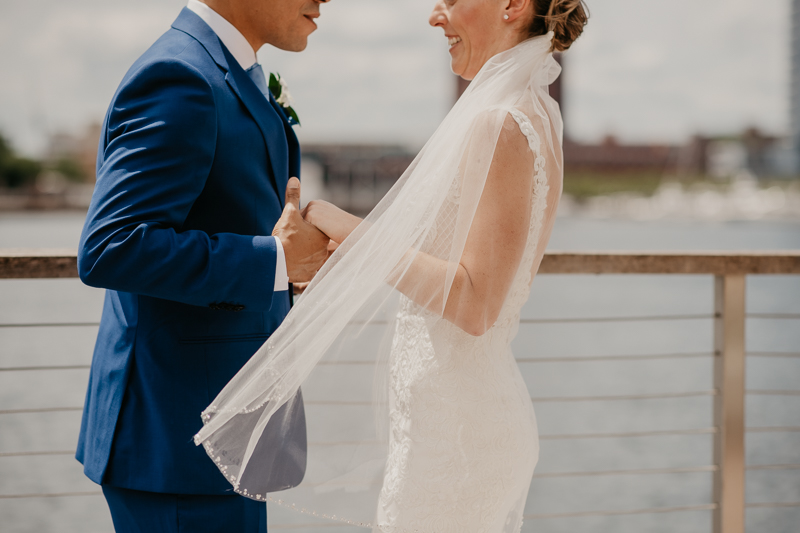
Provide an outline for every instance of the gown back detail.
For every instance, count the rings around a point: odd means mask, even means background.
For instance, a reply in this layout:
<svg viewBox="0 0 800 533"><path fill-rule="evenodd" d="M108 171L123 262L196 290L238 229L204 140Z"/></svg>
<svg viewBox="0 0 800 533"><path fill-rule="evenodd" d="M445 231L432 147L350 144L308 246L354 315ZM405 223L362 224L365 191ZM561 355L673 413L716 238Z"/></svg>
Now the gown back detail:
<svg viewBox="0 0 800 533"><path fill-rule="evenodd" d="M509 345L518 332L521 308L528 298L534 261L549 190L539 137L527 115L513 108L510 113L527 139L535 158L530 225L523 257L497 321L483 336L472 336L443 318L402 296L390 353L389 452L375 530L387 533L435 532L440 533L518 533L521 527L524 508L539 449L536 421L530 397ZM437 233L429 235L429 245L435 255ZM459 200L456 189L446 202L455 203ZM441 216L448 217L448 210L445 205Z"/></svg>

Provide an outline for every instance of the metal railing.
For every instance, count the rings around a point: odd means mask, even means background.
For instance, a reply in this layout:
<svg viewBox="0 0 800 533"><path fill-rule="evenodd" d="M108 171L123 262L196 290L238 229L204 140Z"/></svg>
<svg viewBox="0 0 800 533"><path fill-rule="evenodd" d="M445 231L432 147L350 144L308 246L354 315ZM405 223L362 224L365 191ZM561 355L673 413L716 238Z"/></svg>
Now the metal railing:
<svg viewBox="0 0 800 533"><path fill-rule="evenodd" d="M800 507L800 502L745 502L745 472L751 470L800 470L800 464L745 465L745 433L773 433L800 432L800 427L786 426L745 428L745 395L800 396L800 390L745 390L745 322L747 318L758 319L798 320L800 314L778 313L746 314L745 299L746 276L760 274L800 274L800 251L787 252L665 253L549 252L545 257L539 270L540 274L702 274L714 276L714 312L709 314L523 319L528 324L628 322L687 320L708 320L714 323L714 347L709 352L626 355L518 358L519 364L686 359L714 359L714 389L687 392L614 395L532 397L533 403L574 402L603 402L701 397L714 398L713 427L676 430L541 435L541 440L563 440L650 437L673 435L713 435L713 464L693 467L538 473L533 478L552 478L707 473L713 474L712 503L686 506L525 515L527 519L540 519L668 513L688 511L712 511L713 533L744 533L745 508ZM0 279L77 278L76 255L71 250L0 250ZM88 369L89 365L0 366L0 372L60 371ZM0 324L0 328L97 327L97 322ZM80 411L82 406L0 409L0 415L74 411ZM0 495L0 499L14 499L98 495L99 491ZM53 456L74 454L73 450L2 452L0 457ZM752 352L746 356L761 358L800 358L800 353L776 352ZM270 529L296 529L303 524L272 525ZM365 364L359 361L340 361L335 364ZM342 444L311 442L310 446ZM319 523L308 526L318 528Z"/></svg>

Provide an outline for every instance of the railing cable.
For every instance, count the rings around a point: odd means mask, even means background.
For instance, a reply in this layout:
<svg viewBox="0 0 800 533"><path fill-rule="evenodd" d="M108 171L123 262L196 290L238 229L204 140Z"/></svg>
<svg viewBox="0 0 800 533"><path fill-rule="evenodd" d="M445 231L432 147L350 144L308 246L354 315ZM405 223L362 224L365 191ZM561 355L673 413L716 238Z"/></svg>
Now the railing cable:
<svg viewBox="0 0 800 533"><path fill-rule="evenodd" d="M533 475L534 478L553 478L576 477L610 476L629 475L649 475L672 474L701 473L707 473L716 472L719 468L718 466L711 465L698 467L647 469L638 469L598 471L555 472L551 473L542 473Z"/></svg>
<svg viewBox="0 0 800 533"><path fill-rule="evenodd" d="M80 491L76 492L45 493L18 494L0 495L0 499L16 499L39 498L73 497L80 496L95 496L102 495L102 491Z"/></svg>
<svg viewBox="0 0 800 533"><path fill-rule="evenodd" d="M38 413L59 412L82 411L84 407L47 407L43 408L30 408L16 409L0 410L0 415L17 414Z"/></svg>
<svg viewBox="0 0 800 533"><path fill-rule="evenodd" d="M534 474L534 478L592 477L597 476L638 475L677 474L690 473L704 473L718 471L718 466L711 465L707 466L648 469L624 469L618 470L596 471L555 472ZM40 456L72 456L77 452L66 450L64 451L12 452L0 453L0 458ZM752 469L787 469L800 468L800 465L758 465ZM364 443L346 442L335 444L350 445L357 445ZM308 443L312 446L320 443Z"/></svg>
<svg viewBox="0 0 800 533"><path fill-rule="evenodd" d="M713 397L719 393L715 390L708 390L704 391L699 391L672 393L621 395L613 395L550 397L532 397L531 402L538 403L582 402L595 401L616 401L639 400L670 399L701 397ZM73 407L53 407L0 410L0 415L9 414L38 413L53 412L79 411L83 410L83 406ZM306 400L304 405L313 406L372 406L372 401L339 401L317 400Z"/></svg>
<svg viewBox="0 0 800 533"><path fill-rule="evenodd" d="M319 528L336 528L353 527L343 523L301 523L297 524L269 524L269 530L280 530L303 529L309 529L313 530Z"/></svg>
<svg viewBox="0 0 800 533"><path fill-rule="evenodd" d="M746 470L789 470L800 469L800 464L777 464L775 465L751 465L745 466Z"/></svg>
<svg viewBox="0 0 800 533"><path fill-rule="evenodd" d="M567 323L596 323L619 322L637 322L660 321L687 320L704 320L717 318L715 317L719 316L713 313L707 314L664 315L626 316L594 317L558 318L524 318L520 320L520 324L544 324Z"/></svg>
<svg viewBox="0 0 800 533"><path fill-rule="evenodd" d="M708 352L699 352L697 353L651 354L631 355L589 356L572 356L517 358L516 362L525 364L538 363L585 362L597 362L620 361L685 359L710 358L715 354ZM0 367L0 372L31 371L44 371L90 369L92 365L86 364L80 365L59 365L37 366ZM331 366L370 366L376 363L372 361L363 361L344 360L340 361L320 361L318 365ZM752 357L800 357L800 354L759 353L747 354ZM765 394L765 391L747 391L751 394ZM796 391L790 391L793 395Z"/></svg>
<svg viewBox="0 0 800 533"><path fill-rule="evenodd" d="M800 353L784 352L747 352L746 356L749 357L772 358L800 358Z"/></svg>
<svg viewBox="0 0 800 533"><path fill-rule="evenodd" d="M16 452L0 452L0 458L16 457L39 456L74 456L76 452L75 451L64 450L62 451L38 451Z"/></svg>
<svg viewBox="0 0 800 533"><path fill-rule="evenodd" d="M573 362L595 362L618 361L651 360L686 359L701 358L712 358L715 354L711 352L699 352L693 353L689 352L687 353L647 354L584 356L562 356L540 357L520 357L516 358L516 363L550 363ZM367 366L377 364L373 361L345 360L333 360L327 361L323 360L318 363L319 365L332 366Z"/></svg>
<svg viewBox="0 0 800 533"><path fill-rule="evenodd" d="M663 399L668 399L715 396L719 393L715 390L708 390L704 391L699 391L675 393L645 394L623 395L615 395L563 397L533 397L531 398L534 403L562 402L606 401L644 400Z"/></svg>
<svg viewBox="0 0 800 533"><path fill-rule="evenodd" d="M628 515L649 514L682 512L695 511L708 511L717 509L717 504L705 504L701 505L696 505L676 507L660 508L651 508L630 510L608 511L594 511L540 514L528 514L524 515L524 519L547 519L600 516L617 516Z"/></svg>
<svg viewBox="0 0 800 533"><path fill-rule="evenodd" d="M746 394L750 395L773 396L800 396L800 390L747 390Z"/></svg>
<svg viewBox="0 0 800 533"><path fill-rule="evenodd" d="M709 427L708 428L665 430L630 432L613 432L574 434L560 434L540 435L539 440L573 440L607 438L628 438L651 437L674 436L712 435L718 432L716 427ZM307 444L310 446L339 446L365 444L358 441L312 441ZM372 441L367 444L380 444L380 441Z"/></svg>
<svg viewBox="0 0 800 533"><path fill-rule="evenodd" d="M708 352L702 352L698 353L651 354L618 355L600 356L575 356L553 357L541 357L519 358L515 359L519 363L549 363L572 362L594 362L617 361L646 360L675 359L706 358L711 358L715 354Z"/></svg>
<svg viewBox="0 0 800 533"><path fill-rule="evenodd" d="M792 432L800 432L800 427L784 426L777 426L775 427L747 427L744 431L751 433L769 433Z"/></svg>
<svg viewBox="0 0 800 533"><path fill-rule="evenodd" d="M572 396L531 397L531 401L535 403L589 402L602 401L618 401L641 400L670 399L702 397L713 397L719 393L715 390L708 390L704 391L696 391L672 393L641 394L623 395ZM373 404L369 401L340 401L318 400L306 400L304 405L315 406L368 406Z"/></svg>
<svg viewBox="0 0 800 533"><path fill-rule="evenodd" d="M91 365L86 364L84 365L70 365L48 366L31 366L9 367L0 367L0 372L9 372L32 371L76 370L83 369L89 369Z"/></svg>
<svg viewBox="0 0 800 533"><path fill-rule="evenodd" d="M800 507L800 502L762 502L758 503L751 503L745 504L745 508L779 508L796 507Z"/></svg>
<svg viewBox="0 0 800 533"><path fill-rule="evenodd" d="M520 320L520 324L595 323L618 322L638 322L661 321L690 320L701 320L717 318L715 313L705 314L662 315L628 316L556 318L524 318ZM48 327L98 327L100 322L56 322L54 323L10 323L0 324L0 328L25 328ZM800 319L800 314L764 313L747 314L747 318L764 319ZM364 321L354 320L349 323L355 325L371 324L376 325L386 325L389 321Z"/></svg>
<svg viewBox="0 0 800 533"><path fill-rule="evenodd" d="M607 438L631 438L650 437L673 436L708 435L712 435L718 432L718 428L713 427L703 428L680 430L664 430L650 431L628 432L591 433L577 434L562 434L540 435L539 440L573 440Z"/></svg>
<svg viewBox="0 0 800 533"><path fill-rule="evenodd" d="M26 328L49 327L96 327L100 325L99 322L79 322L63 323L59 322L57 323L12 323L0 324L0 328Z"/></svg>
<svg viewBox="0 0 800 533"><path fill-rule="evenodd" d="M549 363L572 362L596 362L619 361L646 360L684 359L703 358L709 358L715 355L709 352L694 353L656 354L596 356L577 356L520 358L515 359L519 363ZM34 366L0 367L0 372L69 370L90 369L92 365L86 364L79 365L52 365ZM320 361L318 365L331 366L367 366L376 365L374 361L341 360L343 361Z"/></svg>
<svg viewBox="0 0 800 533"><path fill-rule="evenodd" d="M554 324L593 323L626 322L647 322L670 321L695 320L710 320L718 317L719 315L712 313L706 314L661 315L627 316L571 317L541 318L520 318L520 324ZM353 326L376 325L386 325L390 322L386 320L352 320L347 324Z"/></svg>

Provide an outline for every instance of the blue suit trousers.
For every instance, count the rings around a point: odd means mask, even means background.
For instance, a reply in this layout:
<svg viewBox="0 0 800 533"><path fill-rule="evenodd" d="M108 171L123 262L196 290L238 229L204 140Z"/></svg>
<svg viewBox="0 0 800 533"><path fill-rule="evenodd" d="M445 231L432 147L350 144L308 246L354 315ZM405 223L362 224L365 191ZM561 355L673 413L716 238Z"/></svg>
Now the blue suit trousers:
<svg viewBox="0 0 800 533"><path fill-rule="evenodd" d="M146 492L103 485L102 489L110 510L116 533L267 533L267 512L265 503L254 501L238 495L192 495Z"/></svg>

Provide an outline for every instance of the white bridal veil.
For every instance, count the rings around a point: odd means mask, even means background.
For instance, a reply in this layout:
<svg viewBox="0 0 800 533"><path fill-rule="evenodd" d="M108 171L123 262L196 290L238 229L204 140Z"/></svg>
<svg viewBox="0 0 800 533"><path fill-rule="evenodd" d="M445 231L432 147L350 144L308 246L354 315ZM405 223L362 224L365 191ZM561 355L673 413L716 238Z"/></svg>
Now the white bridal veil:
<svg viewBox="0 0 800 533"><path fill-rule="evenodd" d="M560 193L562 123L557 103L548 95L548 87L561 72L550 51L552 33L523 42L488 61L401 178L366 219L329 259L278 329L223 390L203 414L204 428L195 436L238 493L257 500L269 500L307 514L369 527L374 520L387 457L389 408L387 372L398 305L406 297L431 313L455 322L459 314L476 312L474 301L453 301L450 295L503 128L508 128L509 111L516 108L529 118L540 139L539 154L528 170L533 180L533 167L546 166L548 176L557 176ZM270 418L280 418L292 405L302 384L308 435L308 454L297 453L297 462L307 461L306 476L298 486L269 496L262 491L277 465L260 465L256 446ZM424 276L415 265L422 257L426 258ZM508 290L499 284L496 291Z"/></svg>

